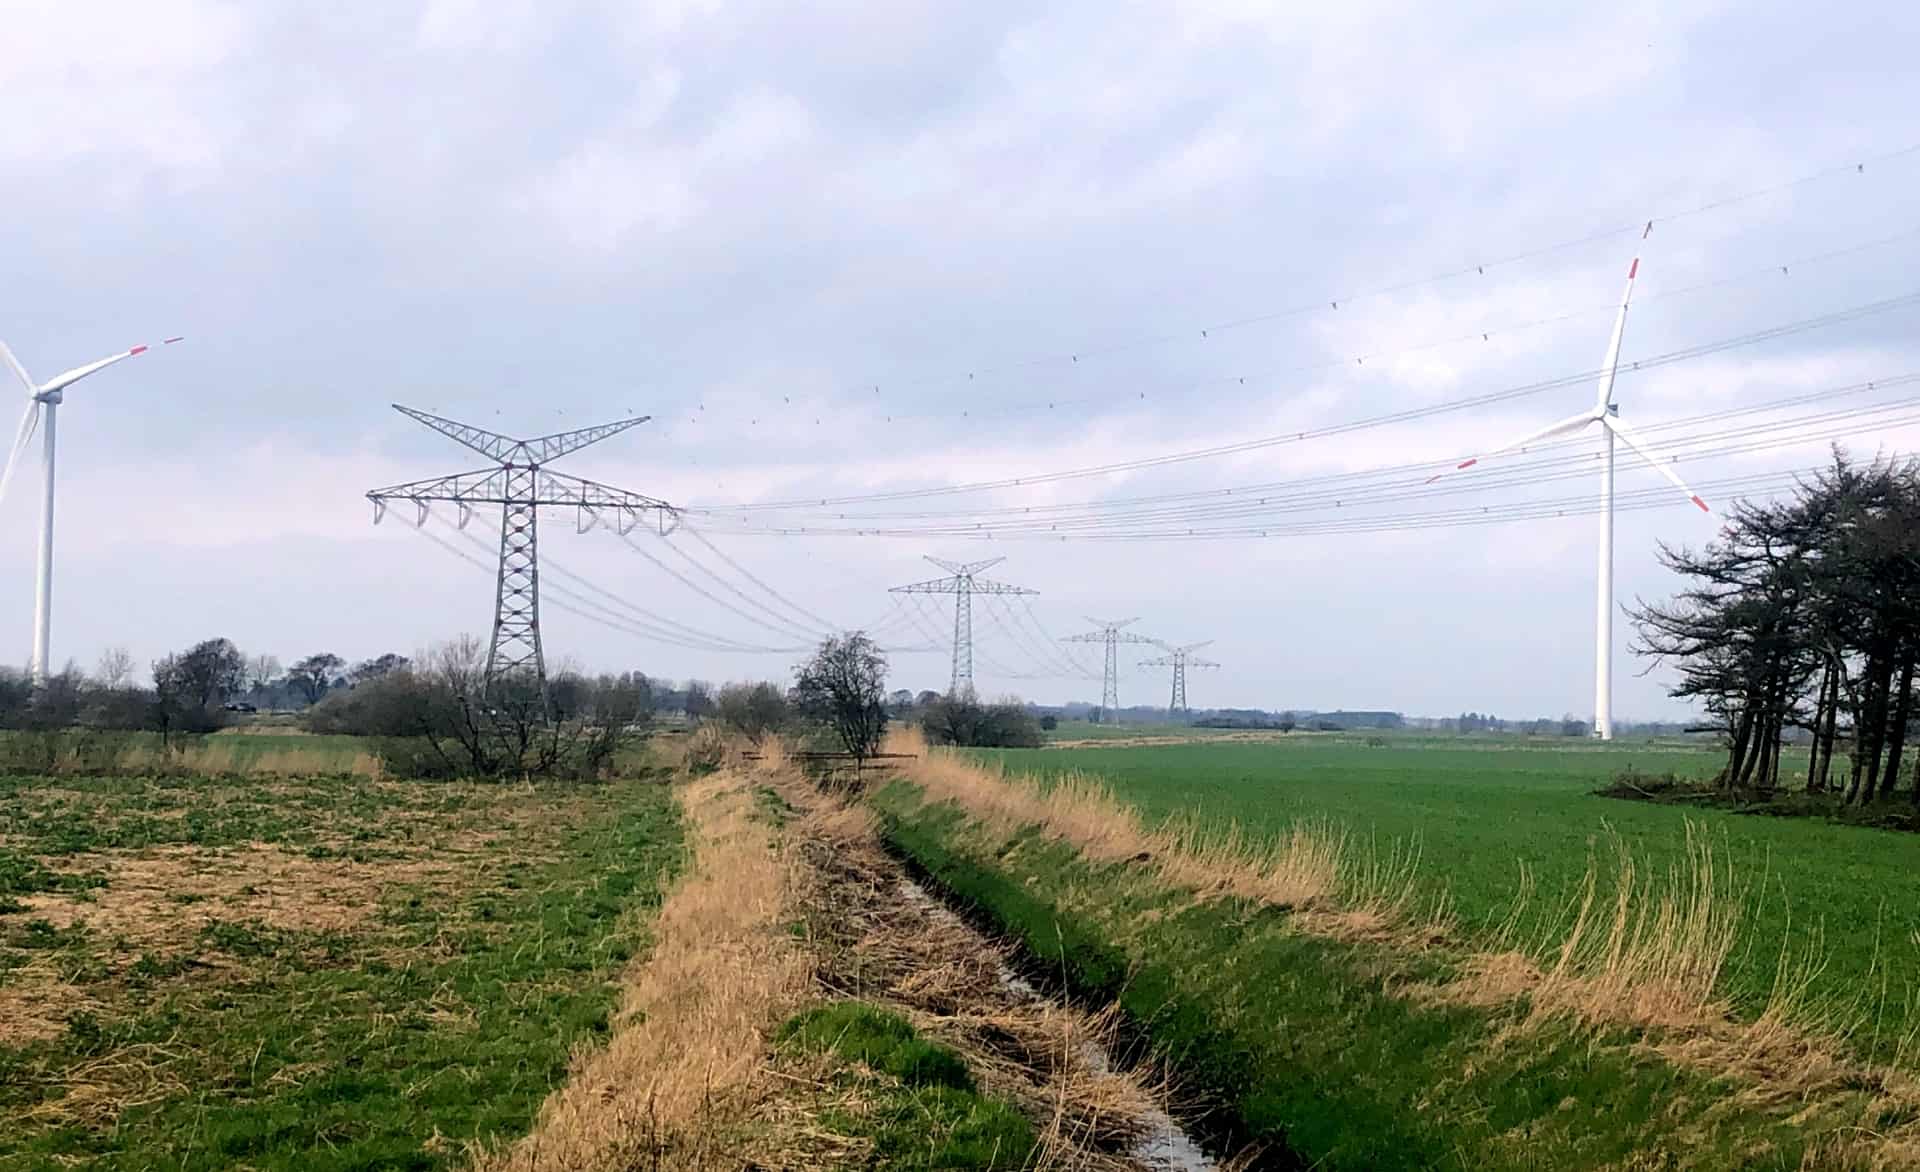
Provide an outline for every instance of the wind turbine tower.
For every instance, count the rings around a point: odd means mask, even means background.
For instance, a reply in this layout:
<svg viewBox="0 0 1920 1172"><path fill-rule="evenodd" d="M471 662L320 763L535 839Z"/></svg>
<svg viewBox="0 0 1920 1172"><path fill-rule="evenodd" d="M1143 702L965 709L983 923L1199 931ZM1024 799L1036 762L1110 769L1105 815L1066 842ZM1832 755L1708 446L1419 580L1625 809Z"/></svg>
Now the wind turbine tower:
<svg viewBox="0 0 1920 1172"><path fill-rule="evenodd" d="M624 535L649 517L663 534L670 531L678 514L667 502L552 471L545 466L560 457L648 421L648 416L522 440L394 404L395 409L496 462L496 467L368 491L378 524L390 504L410 501L416 508L416 525L425 525L433 501L457 505L459 526L465 528L476 505L499 505L502 514L495 615L484 678L488 687L511 676L531 676L544 696L546 682L539 615L538 520L541 507L575 508L579 533L603 524Z"/></svg>
<svg viewBox="0 0 1920 1172"><path fill-rule="evenodd" d="M1124 630L1139 619L1131 618L1115 621L1107 621L1089 617L1087 621L1094 625L1096 630L1078 635L1064 637L1061 642L1103 643L1105 650L1102 709L1104 723L1117 723L1118 696L1117 692L1118 648L1120 644L1143 644L1165 646L1155 639Z"/></svg>
<svg viewBox="0 0 1920 1172"><path fill-rule="evenodd" d="M1219 663L1196 656L1192 653L1213 643L1210 640L1182 646L1161 644L1166 654L1141 661L1139 667L1163 666L1171 668L1172 682L1169 715L1176 716L1189 711L1186 688L1186 673L1189 668L1219 668Z"/></svg>
<svg viewBox="0 0 1920 1172"><path fill-rule="evenodd" d="M1626 321L1640 261L1637 257L1632 262L1600 374L1594 406L1504 446L1460 462L1455 470L1464 470L1494 456L1524 451L1532 445L1595 427L1600 439L1600 494L1596 604L1595 716L1594 736L1605 741L1614 738L1611 709L1614 591L1614 513L1615 439L1624 443L1638 456L1673 484L1690 502L1704 512L1711 512L1706 502L1686 485L1669 464L1659 460L1646 448L1639 436L1622 422L1612 396Z"/></svg>
<svg viewBox="0 0 1920 1172"><path fill-rule="evenodd" d="M4 471L0 471L0 499L4 496L19 459L30 442L36 428L43 429L44 490L38 552L33 648L29 669L34 686L44 685L49 672L56 461L57 409L64 400L64 390L79 380L128 358L142 354L152 348L143 344L65 372L37 385L8 347L0 342L0 356L27 394L27 402ZM165 339L161 345L170 345L183 339L175 337Z"/></svg>
<svg viewBox="0 0 1920 1172"><path fill-rule="evenodd" d="M956 563L928 556L926 560L947 571L950 576L891 588L889 593L910 594L953 594L956 600L952 645L952 670L949 695L956 698L974 695L971 599L975 593L994 595L1037 595L1038 591L979 577L978 573L1003 561L1003 556L971 563Z"/></svg>

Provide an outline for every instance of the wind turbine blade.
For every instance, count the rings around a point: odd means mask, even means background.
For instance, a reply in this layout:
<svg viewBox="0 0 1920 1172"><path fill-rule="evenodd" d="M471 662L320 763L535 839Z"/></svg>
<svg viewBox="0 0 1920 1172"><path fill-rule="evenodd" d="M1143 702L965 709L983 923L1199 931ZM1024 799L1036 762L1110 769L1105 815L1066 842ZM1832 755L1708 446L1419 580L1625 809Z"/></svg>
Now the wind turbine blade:
<svg viewBox="0 0 1920 1172"><path fill-rule="evenodd" d="M1593 423L1596 418L1596 412L1588 410L1550 425L1497 448L1461 461L1450 471L1462 471L1473 467L1483 460L1523 450L1545 440L1574 432ZM1426 483L1430 484L1447 474L1443 471L1427 478Z"/></svg>
<svg viewBox="0 0 1920 1172"><path fill-rule="evenodd" d="M1596 410L1603 413L1608 409L1615 380L1626 320L1637 275L1639 257L1635 257L1631 263L1622 299L1612 331L1597 390Z"/></svg>
<svg viewBox="0 0 1920 1172"><path fill-rule="evenodd" d="M1704 512L1711 512L1705 501L1693 491L1668 463L1658 459L1647 449L1636 435L1614 416L1603 417L1603 423L1648 464L1657 470L1682 492L1694 504Z"/></svg>
<svg viewBox="0 0 1920 1172"><path fill-rule="evenodd" d="M38 388L30 376L8 346L0 340L0 356L11 370L29 396L38 393Z"/></svg>
<svg viewBox="0 0 1920 1172"><path fill-rule="evenodd" d="M152 347L141 343L125 351L59 374L38 389L42 393L60 390L86 377L118 362L147 352ZM182 340L179 336L165 339L161 345L169 345Z"/></svg>
<svg viewBox="0 0 1920 1172"><path fill-rule="evenodd" d="M4 470L0 470L0 502L4 501L5 494L21 457L27 447L37 423L39 413L43 405L35 399L29 399L23 412L15 440L8 453Z"/></svg>

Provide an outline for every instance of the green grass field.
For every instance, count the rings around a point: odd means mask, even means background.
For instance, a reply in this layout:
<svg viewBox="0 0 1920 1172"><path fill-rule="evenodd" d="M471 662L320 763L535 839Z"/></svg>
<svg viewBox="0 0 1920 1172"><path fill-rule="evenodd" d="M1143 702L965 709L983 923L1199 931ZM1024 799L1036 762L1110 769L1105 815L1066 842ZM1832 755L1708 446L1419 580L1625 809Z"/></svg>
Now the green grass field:
<svg viewBox="0 0 1920 1172"><path fill-rule="evenodd" d="M136 1169L426 1169L464 1165L468 1143L504 1143L524 1134L545 1096L564 1079L571 1049L605 1031L615 999L614 979L637 944L679 850L676 809L666 787L637 781L592 785L405 784L354 778L0 778L0 1167Z"/></svg>
<svg viewBox="0 0 1920 1172"><path fill-rule="evenodd" d="M1664 872L1684 859L1689 824L1705 833L1746 902L1740 943L1723 978L1723 989L1741 1012L1753 1013L1768 999L1786 942L1800 965L1810 950L1826 965L1817 984L1828 1015L1854 1031L1850 1042L1863 1053L1890 1058L1920 1025L1920 836L1800 819L1772 818L1607 799L1591 792L1622 768L1704 778L1721 763L1713 750L1681 744L1613 744L1388 735L1207 742L994 752L1010 771L1047 777L1075 771L1097 775L1153 819L1194 811L1269 835L1302 818L1331 818L1384 850L1393 839L1417 845L1422 888L1449 893L1462 925L1472 931L1501 923L1513 909L1522 866L1532 874L1535 890L1520 919L1526 933L1552 932L1593 858L1604 880L1612 874L1612 834L1631 851L1641 873Z"/></svg>

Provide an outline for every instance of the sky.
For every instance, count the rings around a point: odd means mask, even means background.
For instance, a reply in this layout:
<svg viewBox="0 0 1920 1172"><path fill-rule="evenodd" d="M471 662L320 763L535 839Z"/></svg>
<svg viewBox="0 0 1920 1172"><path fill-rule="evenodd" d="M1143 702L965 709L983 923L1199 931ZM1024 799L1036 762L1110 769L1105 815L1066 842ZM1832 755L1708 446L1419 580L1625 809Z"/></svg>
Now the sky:
<svg viewBox="0 0 1920 1172"><path fill-rule="evenodd" d="M868 625L890 646L898 686L944 688L952 617L887 589L942 574L921 559L1007 559L986 574L1039 593L975 615L977 689L1047 702L1099 699L1100 682L1065 673L1056 639L1110 617L1172 644L1214 640L1188 687L1192 705L1588 716L1593 708L1596 519L1589 512L1455 526L1404 517L1388 531L1141 540L779 534L772 529L863 527L828 514L953 513L984 535L1016 509L1232 489L1477 454L1594 403L1586 381L1338 434L1126 471L813 512L737 506L940 488L1137 461L1429 408L1597 370L1629 261L1643 260L1613 400L1636 429L1920 371L1920 306L1902 303L1773 338L1751 334L1920 292L1918 9L1891 4L1632 3L1578 11L1535 5L606 3L7 3L0 73L0 335L40 379L137 342L187 336L72 387L61 410L53 658L88 666L112 646L142 662L213 635L287 661L323 649L356 660L490 627L497 519L392 511L375 526L368 489L473 469L485 460L390 409L395 402L521 437L646 414L652 418L553 467L684 507L676 534L608 532L561 508L542 516L549 663L714 680L789 677L799 647L829 628ZM1716 454L1707 438L1674 467L1710 483L1817 466L1834 437L1862 456L1920 449L1907 389L1881 388L1707 427L1779 423L1765 449ZM35 446L0 511L0 658L28 658L41 471ZM1617 517L1617 601L1672 593L1657 546L1710 541L1719 522L1679 494ZM1616 623L1616 716L1675 717L1666 670L1634 659L1624 618ZM1591 463L1576 480L1456 493L1443 506L1501 511L1596 493ZM1122 647L1121 702L1162 702L1168 678ZM701 632L697 648L638 635L630 605ZM1784 420L1866 405L1845 436ZM1665 483L1623 451L1622 493ZM1741 344L1635 371L1633 362L1742 338ZM1291 523L1355 515L1322 499Z"/></svg>

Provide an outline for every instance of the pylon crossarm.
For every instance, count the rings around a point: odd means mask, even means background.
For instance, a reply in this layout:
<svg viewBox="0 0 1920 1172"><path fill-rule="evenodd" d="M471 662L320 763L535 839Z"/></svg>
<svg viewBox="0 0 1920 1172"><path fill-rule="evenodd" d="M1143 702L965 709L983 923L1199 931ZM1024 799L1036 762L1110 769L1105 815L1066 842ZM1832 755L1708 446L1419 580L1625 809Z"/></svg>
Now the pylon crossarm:
<svg viewBox="0 0 1920 1172"><path fill-rule="evenodd" d="M552 434L520 442L520 446L531 463L543 464L649 421L650 416L639 416L630 419Z"/></svg>
<svg viewBox="0 0 1920 1172"><path fill-rule="evenodd" d="M674 507L664 501L580 478L558 473L543 468L539 471L535 494L541 505L573 505L600 511L624 510L632 513L675 512Z"/></svg>
<svg viewBox="0 0 1920 1172"><path fill-rule="evenodd" d="M976 577L972 579L971 589L976 593L999 595L1022 595L1037 596L1040 592L1036 590Z"/></svg>
<svg viewBox="0 0 1920 1172"><path fill-rule="evenodd" d="M973 574L1004 561L1004 557L996 557L971 563L958 563L924 554L926 560L956 576L965 576Z"/></svg>
<svg viewBox="0 0 1920 1172"><path fill-rule="evenodd" d="M541 465L648 421L650 417L644 416L522 440L394 403L394 409L499 463L526 466Z"/></svg>
<svg viewBox="0 0 1920 1172"><path fill-rule="evenodd" d="M465 503L505 503L507 491L505 469L480 470L370 490L366 495L376 506L377 515L382 512L384 503L399 500L432 500Z"/></svg>
<svg viewBox="0 0 1920 1172"><path fill-rule="evenodd" d="M501 434L437 416L398 404L393 404L394 409L411 418L498 462L505 462L512 451L520 445L520 441Z"/></svg>
<svg viewBox="0 0 1920 1172"><path fill-rule="evenodd" d="M889 588L889 593L957 593L962 589L959 578L943 578Z"/></svg>

